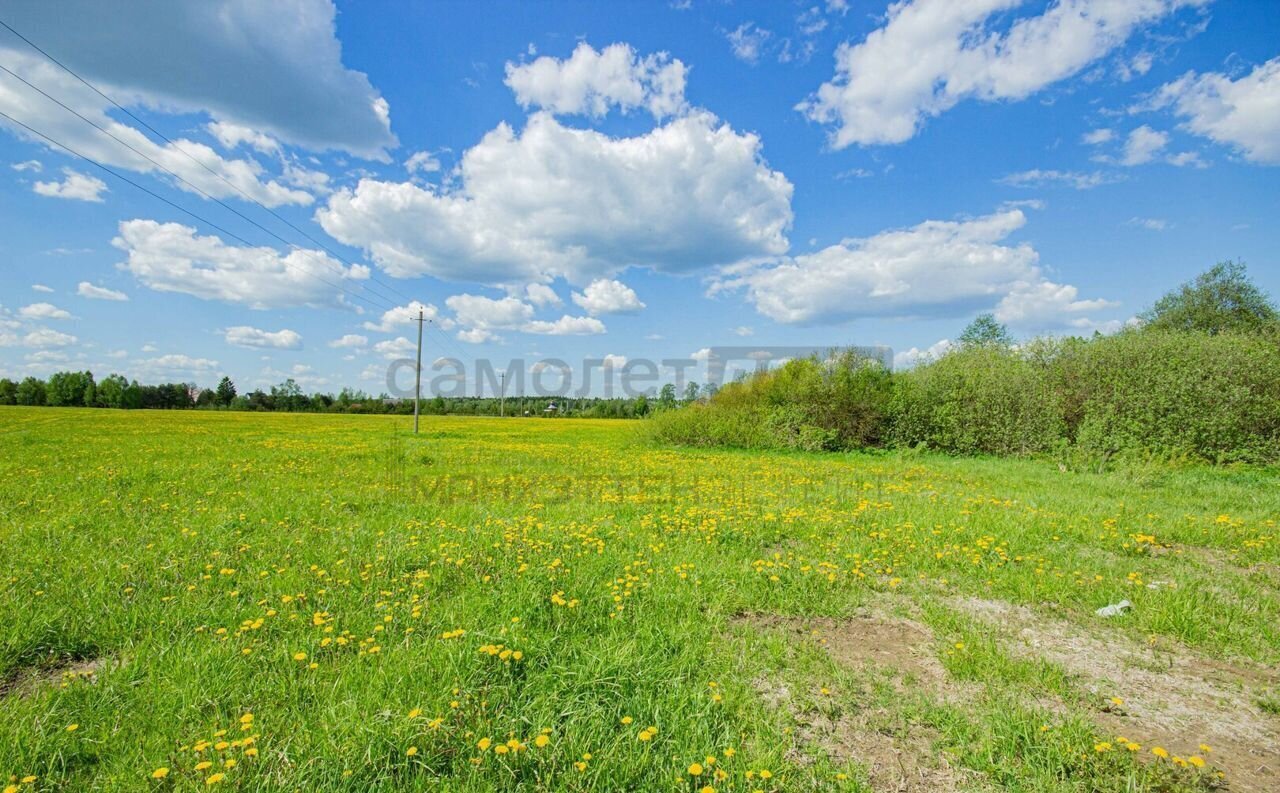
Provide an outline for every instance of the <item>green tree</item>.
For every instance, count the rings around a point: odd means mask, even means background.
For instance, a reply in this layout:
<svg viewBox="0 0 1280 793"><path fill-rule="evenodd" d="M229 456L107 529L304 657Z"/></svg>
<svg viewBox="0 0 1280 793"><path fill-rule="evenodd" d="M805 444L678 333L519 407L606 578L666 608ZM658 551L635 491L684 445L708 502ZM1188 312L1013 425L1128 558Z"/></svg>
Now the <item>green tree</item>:
<svg viewBox="0 0 1280 793"><path fill-rule="evenodd" d="M96 404L109 408L124 408L125 393L129 386L125 377L119 374L111 374L98 384Z"/></svg>
<svg viewBox="0 0 1280 793"><path fill-rule="evenodd" d="M221 406L230 406L237 393L234 383L228 376L224 376L219 383L216 389L216 396L215 403Z"/></svg>
<svg viewBox="0 0 1280 793"><path fill-rule="evenodd" d="M684 400L687 402L693 402L697 400L699 396L699 385L695 382L690 381L685 388Z"/></svg>
<svg viewBox="0 0 1280 793"><path fill-rule="evenodd" d="M16 398L17 386L16 382L8 378L0 379L0 405L13 405L17 404Z"/></svg>
<svg viewBox="0 0 1280 793"><path fill-rule="evenodd" d="M960 345L967 347L1008 347L1012 345L1013 340L1006 326L998 321L992 313L984 313L977 316L962 332L959 337Z"/></svg>
<svg viewBox="0 0 1280 793"><path fill-rule="evenodd" d="M1214 334L1226 332L1258 332L1275 323L1280 316L1268 296L1248 278L1246 266L1242 262L1224 261L1160 298L1151 308L1139 315L1147 327L1160 330L1199 331Z"/></svg>
<svg viewBox="0 0 1280 793"><path fill-rule="evenodd" d="M46 388L44 382L34 377L29 376L18 384L15 395L17 404L29 406L42 406L46 404Z"/></svg>
<svg viewBox="0 0 1280 793"><path fill-rule="evenodd" d="M669 408L674 406L676 401L676 390L674 384L668 383L663 385L660 390L658 400L660 405L665 408Z"/></svg>
<svg viewBox="0 0 1280 793"><path fill-rule="evenodd" d="M46 390L46 403L51 406L79 406L92 405L94 397L94 386L92 373L87 372L57 372L50 377ZM86 396L89 400L86 404Z"/></svg>

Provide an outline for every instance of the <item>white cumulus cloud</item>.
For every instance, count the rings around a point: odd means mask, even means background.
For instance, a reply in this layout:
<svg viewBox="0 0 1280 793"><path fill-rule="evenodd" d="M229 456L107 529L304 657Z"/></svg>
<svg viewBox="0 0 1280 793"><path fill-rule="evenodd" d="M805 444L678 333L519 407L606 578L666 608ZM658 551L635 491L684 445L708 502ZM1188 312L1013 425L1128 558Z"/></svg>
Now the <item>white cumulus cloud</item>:
<svg viewBox="0 0 1280 793"><path fill-rule="evenodd" d="M291 350L297 350L302 348L302 338L300 334L290 329L283 329L279 331L267 331L249 326L234 326L225 329L224 340L230 345L251 348L267 348Z"/></svg>
<svg viewBox="0 0 1280 793"><path fill-rule="evenodd" d="M266 308L346 304L336 285L350 290L358 281L368 277L368 268L357 265L348 268L320 251L297 249L284 254L270 247L243 247L225 244L218 236L198 236L195 229L181 224L137 219L120 222L118 235L111 243L128 256L120 267L134 275L145 286L158 291L184 293L208 300L217 300L262 309Z"/></svg>
<svg viewBox="0 0 1280 793"><path fill-rule="evenodd" d="M1254 67L1250 73L1235 80L1222 73L1199 74L1191 72L1161 88L1156 95L1155 106L1171 106L1175 114L1185 119L1185 128L1193 133L1239 150L1250 161L1268 164L1280 164L1280 56Z"/></svg>
<svg viewBox="0 0 1280 793"><path fill-rule="evenodd" d="M506 63L506 82L523 108L539 107L556 114L579 114L602 117L614 106L625 112L642 106L659 119L679 113L685 108L684 92L686 77L686 65L664 52L641 57L629 44L615 43L599 51L581 41L567 60L544 56L525 64Z"/></svg>
<svg viewBox="0 0 1280 793"><path fill-rule="evenodd" d="M39 181L34 183L33 191L42 196L99 203L103 201L101 194L108 191L106 183L95 177L81 173L69 168L63 168L64 179L60 181Z"/></svg>
<svg viewBox="0 0 1280 793"><path fill-rule="evenodd" d="M103 287L98 286L86 281L82 281L78 283L77 294L82 297L89 299L106 300L111 301L124 302L129 300L128 295L123 292Z"/></svg>
<svg viewBox="0 0 1280 793"><path fill-rule="evenodd" d="M548 321L536 320L525 324L521 328L524 332L533 334L561 336L566 335L598 335L606 332L606 327L600 320L593 317L577 317L565 315L554 321Z"/></svg>
<svg viewBox="0 0 1280 793"><path fill-rule="evenodd" d="M67 311L47 302L38 302L22 307L18 312L19 316L25 319L32 320L65 319L71 319L72 315Z"/></svg>
<svg viewBox="0 0 1280 793"><path fill-rule="evenodd" d="M721 281L715 288L746 287L748 298L764 316L787 324L833 324L861 317L954 314L997 307L1009 322L1040 328L1073 322L1081 312L1108 306L1104 301L1079 301L1073 287L1054 284L1042 276L1036 251L1027 243L1005 244L1006 238L1027 223L1022 210L1006 209L986 216L960 221L926 221L910 228L886 231L868 238L847 240L819 251L790 258L779 263L737 273Z"/></svg>
<svg viewBox="0 0 1280 793"><path fill-rule="evenodd" d="M967 98L990 101L1023 99L1049 85L1071 76L1122 44L1134 31L1161 19L1183 6L1200 4L1205 0L1060 0L1038 15L1019 18L1002 31L995 28L1023 0L908 0L890 5L885 24L857 44L843 43L836 52L836 76L797 107L811 119L835 126L831 138L832 147L900 143L913 137L929 117L938 116Z"/></svg>
<svg viewBox="0 0 1280 793"><path fill-rule="evenodd" d="M610 279L597 279L589 284L581 293L574 291L571 296L573 302L593 316L621 313L635 313L646 307L632 289L619 281Z"/></svg>
<svg viewBox="0 0 1280 793"><path fill-rule="evenodd" d="M503 123L462 156L460 186L454 191L432 191L414 184L365 179L353 190L339 190L316 215L324 230L343 243L364 249L379 266L397 278L429 274L442 279L487 284L546 282L560 275L578 284L636 265L677 272L785 253L788 245L785 233L791 222L791 184L782 173L768 169L761 155L761 140L753 134L738 133L708 113L697 111L635 138L613 138L596 131L565 128L547 113L534 114L521 134Z"/></svg>
<svg viewBox="0 0 1280 793"><path fill-rule="evenodd" d="M345 334L339 338L329 342L328 346L332 348L345 349L357 349L365 347L368 343L368 337L357 334Z"/></svg>

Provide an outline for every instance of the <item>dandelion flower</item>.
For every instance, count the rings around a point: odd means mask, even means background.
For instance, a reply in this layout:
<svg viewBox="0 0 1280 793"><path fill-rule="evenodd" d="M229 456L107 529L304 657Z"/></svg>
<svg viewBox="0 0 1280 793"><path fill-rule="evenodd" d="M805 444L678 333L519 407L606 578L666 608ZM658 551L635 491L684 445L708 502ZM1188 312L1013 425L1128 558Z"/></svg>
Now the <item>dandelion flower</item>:
<svg viewBox="0 0 1280 793"><path fill-rule="evenodd" d="M1205 760L1199 756L1195 755L1188 757L1187 759L1190 764L1198 768L1202 768L1205 764Z"/></svg>
<svg viewBox="0 0 1280 793"><path fill-rule="evenodd" d="M1169 753L1163 747L1157 746L1152 748L1152 754L1162 759L1168 759Z"/></svg>
<svg viewBox="0 0 1280 793"><path fill-rule="evenodd" d="M621 720L621 724L625 725L629 725L633 722L633 718L629 716L624 716Z"/></svg>
<svg viewBox="0 0 1280 793"><path fill-rule="evenodd" d="M412 757L418 754L418 748L415 746L409 746L406 751L406 756Z"/></svg>
<svg viewBox="0 0 1280 793"><path fill-rule="evenodd" d="M543 734L539 734L534 740L535 747L542 748L549 744L550 740L547 735Z"/></svg>
<svg viewBox="0 0 1280 793"><path fill-rule="evenodd" d="M303 661L307 658L307 654L304 652L296 652L293 656L294 661Z"/></svg>
<svg viewBox="0 0 1280 793"><path fill-rule="evenodd" d="M206 785L213 785L218 783L222 781L225 777L225 773L215 773L206 779L205 782Z"/></svg>
<svg viewBox="0 0 1280 793"><path fill-rule="evenodd" d="M695 762L688 767L688 771L689 775L696 777L701 775L704 771L703 766L699 763Z"/></svg>
<svg viewBox="0 0 1280 793"><path fill-rule="evenodd" d="M481 751L487 751L492 744L491 738L485 737L480 740L477 744L477 748Z"/></svg>
<svg viewBox="0 0 1280 793"><path fill-rule="evenodd" d="M195 765L195 770L199 771L207 769L212 766L212 761L201 761Z"/></svg>
<svg viewBox="0 0 1280 793"><path fill-rule="evenodd" d="M73 732L77 730L79 726L76 722L68 725L65 729L66 732Z"/></svg>

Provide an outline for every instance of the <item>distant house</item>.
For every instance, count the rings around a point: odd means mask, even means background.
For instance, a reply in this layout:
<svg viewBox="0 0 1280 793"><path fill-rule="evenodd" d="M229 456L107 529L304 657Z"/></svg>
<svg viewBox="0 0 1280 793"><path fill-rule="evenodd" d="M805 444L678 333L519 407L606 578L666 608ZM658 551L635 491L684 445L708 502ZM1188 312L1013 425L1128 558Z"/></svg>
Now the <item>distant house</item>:
<svg viewBox="0 0 1280 793"><path fill-rule="evenodd" d="M558 412L559 408L555 402L550 402L543 412L550 414Z"/></svg>

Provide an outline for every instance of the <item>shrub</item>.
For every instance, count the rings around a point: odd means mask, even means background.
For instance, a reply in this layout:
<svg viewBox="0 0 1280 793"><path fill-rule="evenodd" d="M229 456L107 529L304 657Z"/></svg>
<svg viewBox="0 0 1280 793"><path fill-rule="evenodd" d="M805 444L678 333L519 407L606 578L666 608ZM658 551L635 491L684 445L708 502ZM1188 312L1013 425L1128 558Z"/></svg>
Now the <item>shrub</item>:
<svg viewBox="0 0 1280 793"><path fill-rule="evenodd" d="M1084 451L1103 456L1139 451L1169 457L1186 456L1213 462L1269 462L1280 459L1280 346L1273 335L1217 334L1161 331L1148 329L1099 338L1065 347L1055 364L1057 385L1066 395L1068 433Z"/></svg>
<svg viewBox="0 0 1280 793"><path fill-rule="evenodd" d="M1065 432L1059 395L1053 390L1048 366L1037 356L999 346L970 346L948 353L936 361L897 375L894 391L892 441L902 446L923 445L951 453L972 454L1025 455L1047 451L1061 444Z"/></svg>

